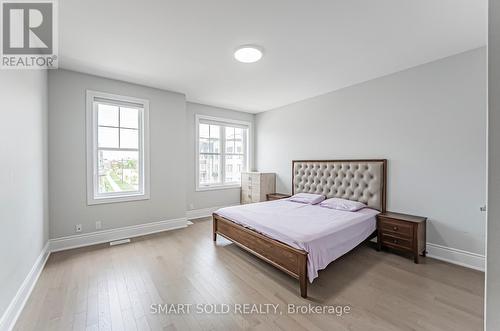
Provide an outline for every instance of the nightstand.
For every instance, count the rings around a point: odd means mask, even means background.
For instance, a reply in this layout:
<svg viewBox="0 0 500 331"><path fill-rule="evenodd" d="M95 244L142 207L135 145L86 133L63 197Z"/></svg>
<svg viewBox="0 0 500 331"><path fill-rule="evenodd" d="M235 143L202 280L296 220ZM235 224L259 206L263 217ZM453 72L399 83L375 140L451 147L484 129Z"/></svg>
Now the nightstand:
<svg viewBox="0 0 500 331"><path fill-rule="evenodd" d="M266 195L267 201L279 200L280 199L288 198L291 196L287 194L277 193L270 193Z"/></svg>
<svg viewBox="0 0 500 331"><path fill-rule="evenodd" d="M426 256L426 224L427 218L423 217L391 212L386 212L377 215L377 234L378 250L382 249L382 247L388 247L399 251L412 253L414 258L414 263L419 263L419 255Z"/></svg>

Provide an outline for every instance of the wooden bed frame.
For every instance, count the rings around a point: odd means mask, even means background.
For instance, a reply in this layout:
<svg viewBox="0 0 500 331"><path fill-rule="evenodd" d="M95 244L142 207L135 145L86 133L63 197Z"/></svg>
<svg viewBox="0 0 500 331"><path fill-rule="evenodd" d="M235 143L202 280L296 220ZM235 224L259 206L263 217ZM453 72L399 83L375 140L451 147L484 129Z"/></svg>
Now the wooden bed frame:
<svg viewBox="0 0 500 331"><path fill-rule="evenodd" d="M300 288L300 293L303 298L307 298L307 252L293 247L238 224L218 215L213 212L213 239L215 242L218 234L231 241L240 247L281 270L293 277L299 280ZM339 162L343 163L350 162L381 162L383 166L382 177L382 205L381 212L386 212L386 202L387 160L380 160L368 159L366 160L302 160L292 161L292 194L294 194L294 164L297 162ZM368 239L374 238L376 231L375 231Z"/></svg>

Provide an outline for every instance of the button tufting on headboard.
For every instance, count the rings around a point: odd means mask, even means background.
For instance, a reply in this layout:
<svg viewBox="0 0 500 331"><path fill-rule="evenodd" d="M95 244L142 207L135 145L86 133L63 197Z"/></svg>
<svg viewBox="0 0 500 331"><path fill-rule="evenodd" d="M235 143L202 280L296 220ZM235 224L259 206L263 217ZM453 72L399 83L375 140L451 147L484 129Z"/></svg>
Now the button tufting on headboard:
<svg viewBox="0 0 500 331"><path fill-rule="evenodd" d="M329 198L335 197L358 201L366 204L370 207L381 211L385 211L386 198L386 172L387 160L354 160L310 161L292 161L292 171L293 177L292 181L293 193L311 193L322 194Z"/></svg>

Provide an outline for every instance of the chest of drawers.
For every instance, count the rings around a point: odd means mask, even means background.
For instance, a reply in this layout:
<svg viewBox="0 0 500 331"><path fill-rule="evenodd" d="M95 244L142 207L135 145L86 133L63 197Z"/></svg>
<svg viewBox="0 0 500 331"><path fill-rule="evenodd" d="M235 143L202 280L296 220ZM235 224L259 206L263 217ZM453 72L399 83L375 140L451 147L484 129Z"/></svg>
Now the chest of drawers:
<svg viewBox="0 0 500 331"><path fill-rule="evenodd" d="M243 172L241 175L241 204L253 203L258 202L266 201L266 195L270 193L274 193L276 190L276 177L274 173L248 172Z"/></svg>

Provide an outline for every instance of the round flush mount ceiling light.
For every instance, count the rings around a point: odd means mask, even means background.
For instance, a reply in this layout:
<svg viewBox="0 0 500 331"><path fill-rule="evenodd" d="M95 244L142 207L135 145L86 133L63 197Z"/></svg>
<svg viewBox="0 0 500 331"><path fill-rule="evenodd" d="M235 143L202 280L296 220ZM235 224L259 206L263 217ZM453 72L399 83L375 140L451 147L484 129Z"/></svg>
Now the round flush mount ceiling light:
<svg viewBox="0 0 500 331"><path fill-rule="evenodd" d="M245 45L238 47L238 49L234 52L234 56L237 61L244 63L253 63L258 61L262 58L263 54L262 48L258 46L254 45Z"/></svg>

